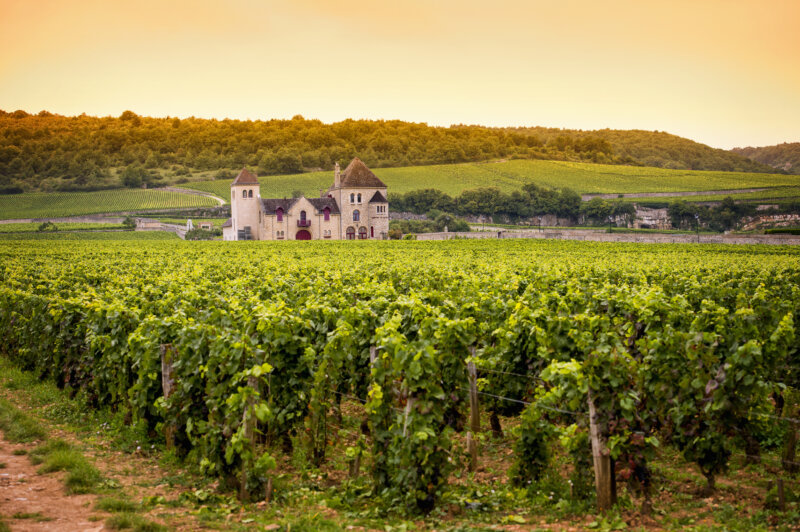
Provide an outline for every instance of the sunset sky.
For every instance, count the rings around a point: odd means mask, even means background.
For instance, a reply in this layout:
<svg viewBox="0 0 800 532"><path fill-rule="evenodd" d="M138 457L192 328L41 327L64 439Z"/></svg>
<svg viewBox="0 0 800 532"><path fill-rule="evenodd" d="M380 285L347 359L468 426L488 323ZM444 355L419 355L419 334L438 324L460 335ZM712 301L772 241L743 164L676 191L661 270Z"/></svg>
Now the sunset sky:
<svg viewBox="0 0 800 532"><path fill-rule="evenodd" d="M0 0L0 110L119 116L127 108L141 115L249 119L288 118L296 114L331 122L347 118L400 119L438 125L461 123L495 126L542 126L587 129L610 128L666 131L721 148L800 141L800 0L559 0L451 0L292 0L189 0Z"/></svg>

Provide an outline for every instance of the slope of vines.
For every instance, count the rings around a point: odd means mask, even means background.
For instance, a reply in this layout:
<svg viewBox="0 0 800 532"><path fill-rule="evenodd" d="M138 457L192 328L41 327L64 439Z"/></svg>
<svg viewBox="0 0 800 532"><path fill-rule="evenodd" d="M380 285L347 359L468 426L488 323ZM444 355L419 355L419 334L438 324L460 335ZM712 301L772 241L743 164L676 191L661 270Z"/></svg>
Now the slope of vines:
<svg viewBox="0 0 800 532"><path fill-rule="evenodd" d="M89 243L0 242L0 331L3 354L20 366L82 393L91 405L113 405L156 431L170 426L178 452L196 460L207 473L243 483L242 493L262 492L279 449L301 440L312 463L324 462L342 397L357 399L369 431L348 456L364 455L376 497L390 505L430 512L445 492L451 475L466 466L456 433L464 430L468 408L468 360L477 366L482 407L492 414L492 428L500 432L499 415L520 415L513 481L523 486L541 476L556 445L563 445L575 459L576 484L589 461L589 407L618 474L638 481L647 501L650 487L648 462L661 445L672 444L703 471L710 490L736 448L756 456L774 417L794 411L798 342L794 327L800 305L800 267L797 250L710 246L675 246L513 241L278 243L99 242ZM171 352L173 391L167 398L162 392L162 355ZM261 437L248 437L252 426Z"/></svg>

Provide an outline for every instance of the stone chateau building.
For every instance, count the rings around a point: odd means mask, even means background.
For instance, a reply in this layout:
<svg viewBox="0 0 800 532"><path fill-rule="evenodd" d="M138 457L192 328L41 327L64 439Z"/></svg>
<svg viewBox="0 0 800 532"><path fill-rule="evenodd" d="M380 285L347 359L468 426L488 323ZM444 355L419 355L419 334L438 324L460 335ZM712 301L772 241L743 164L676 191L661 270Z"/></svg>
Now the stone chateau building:
<svg viewBox="0 0 800 532"><path fill-rule="evenodd" d="M255 175L243 168L231 185L231 217L223 226L223 240L324 240L387 239L389 225L387 187L360 159L354 158L342 173L336 162L333 185L319 198L300 198L267 199L261 198L259 183Z"/></svg>

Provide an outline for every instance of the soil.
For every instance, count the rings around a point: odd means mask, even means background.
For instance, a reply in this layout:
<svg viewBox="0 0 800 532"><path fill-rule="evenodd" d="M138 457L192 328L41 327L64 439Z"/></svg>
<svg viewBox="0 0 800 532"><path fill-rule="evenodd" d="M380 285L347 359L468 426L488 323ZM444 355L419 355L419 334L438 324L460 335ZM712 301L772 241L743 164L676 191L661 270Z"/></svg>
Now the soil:
<svg viewBox="0 0 800 532"><path fill-rule="evenodd" d="M0 463L5 463L6 467L0 470L0 515L4 516L12 531L54 531L77 530L85 531L102 530L104 526L102 521L93 522L88 519L93 513L87 509L93 505L96 495L66 495L63 480L65 473L56 473L44 475L37 474L37 466L32 465L28 457L12 454L17 450L31 451L36 444L14 444L4 441L0 447ZM16 514L39 514L34 518L19 519L12 517Z"/></svg>

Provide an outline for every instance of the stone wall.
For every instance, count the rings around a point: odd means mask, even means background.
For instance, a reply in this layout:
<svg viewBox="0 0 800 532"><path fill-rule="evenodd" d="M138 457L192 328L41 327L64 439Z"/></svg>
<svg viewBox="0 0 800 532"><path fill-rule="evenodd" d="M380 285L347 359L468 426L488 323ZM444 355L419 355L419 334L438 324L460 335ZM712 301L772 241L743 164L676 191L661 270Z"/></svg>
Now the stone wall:
<svg viewBox="0 0 800 532"><path fill-rule="evenodd" d="M426 233L417 235L417 240L485 239L501 239L514 238L574 240L606 242L663 243L739 244L794 245L800 245L800 236L788 235L713 235L667 234L617 233L610 233L594 230L531 230L529 231L503 231L460 233L451 232L447 233Z"/></svg>

